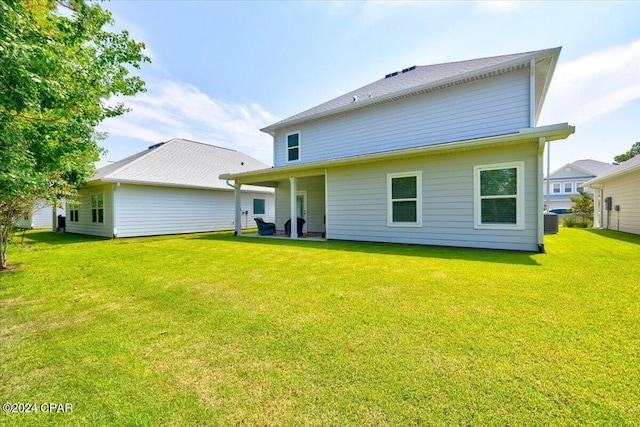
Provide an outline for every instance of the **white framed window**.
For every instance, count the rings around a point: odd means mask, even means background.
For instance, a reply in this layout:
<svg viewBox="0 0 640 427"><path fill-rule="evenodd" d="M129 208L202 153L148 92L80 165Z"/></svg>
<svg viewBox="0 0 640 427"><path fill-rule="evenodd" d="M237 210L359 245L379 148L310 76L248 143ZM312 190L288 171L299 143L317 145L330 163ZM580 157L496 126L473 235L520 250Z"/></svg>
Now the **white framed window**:
<svg viewBox="0 0 640 427"><path fill-rule="evenodd" d="M292 133L286 135L287 151L287 162L292 162L300 160L300 131Z"/></svg>
<svg viewBox="0 0 640 427"><path fill-rule="evenodd" d="M561 184L559 183L553 183L552 186L552 193L557 194L561 193Z"/></svg>
<svg viewBox="0 0 640 427"><path fill-rule="evenodd" d="M576 188L575 192L579 192L580 189L584 190L583 186L584 184L584 182L576 182L575 184Z"/></svg>
<svg viewBox="0 0 640 427"><path fill-rule="evenodd" d="M387 175L388 226L411 227L418 227L422 225L422 171L411 171L413 172L393 173Z"/></svg>
<svg viewBox="0 0 640 427"><path fill-rule="evenodd" d="M573 191L573 183L571 182L564 182L563 185L563 189L564 193L572 193Z"/></svg>
<svg viewBox="0 0 640 427"><path fill-rule="evenodd" d="M104 222L104 193L91 194L91 213L92 223L103 224Z"/></svg>
<svg viewBox="0 0 640 427"><path fill-rule="evenodd" d="M76 203L68 203L67 209L69 213L68 217L70 222L78 222L79 214L78 204Z"/></svg>
<svg viewBox="0 0 640 427"><path fill-rule="evenodd" d="M525 171L524 162L504 163L474 166L474 229L513 229L520 230L524 229L524 175Z"/></svg>
<svg viewBox="0 0 640 427"><path fill-rule="evenodd" d="M265 209L265 199L264 199L257 198L253 199L253 214L256 215L264 215L266 210Z"/></svg>

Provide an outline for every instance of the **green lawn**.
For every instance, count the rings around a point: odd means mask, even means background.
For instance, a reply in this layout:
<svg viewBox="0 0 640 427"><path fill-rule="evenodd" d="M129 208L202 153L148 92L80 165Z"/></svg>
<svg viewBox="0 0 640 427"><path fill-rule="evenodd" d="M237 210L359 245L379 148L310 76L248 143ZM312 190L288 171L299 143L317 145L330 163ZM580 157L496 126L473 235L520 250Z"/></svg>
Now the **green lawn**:
<svg viewBox="0 0 640 427"><path fill-rule="evenodd" d="M110 240L28 231L24 245L10 247L9 262L21 264L19 269L0 273L0 396L2 402L35 403L38 413L0 413L0 425L149 425L609 425L638 425L640 418L640 237L613 232L561 228L560 234L546 237L547 254L535 254L395 245L237 238L225 233ZM42 413L42 403L72 403L73 413Z"/></svg>

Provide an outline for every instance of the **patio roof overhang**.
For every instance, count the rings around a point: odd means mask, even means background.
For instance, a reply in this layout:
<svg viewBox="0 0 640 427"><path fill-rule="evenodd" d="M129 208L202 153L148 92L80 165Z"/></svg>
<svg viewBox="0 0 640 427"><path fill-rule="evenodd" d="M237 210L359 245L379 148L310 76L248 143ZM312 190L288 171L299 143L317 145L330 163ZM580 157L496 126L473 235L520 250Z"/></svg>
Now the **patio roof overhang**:
<svg viewBox="0 0 640 427"><path fill-rule="evenodd" d="M353 165L378 161L384 161L423 155L432 155L451 152L468 150L499 145L512 145L530 141L539 142L542 137L544 141L551 141L565 139L575 132L575 127L564 123L546 126L520 129L517 133L446 143L399 150L376 153L337 159L326 160L317 162L257 170L239 173L229 173L220 175L219 179L234 180L236 184L247 184L271 187L276 187L280 181L293 177L300 177L324 175L326 169L332 167Z"/></svg>

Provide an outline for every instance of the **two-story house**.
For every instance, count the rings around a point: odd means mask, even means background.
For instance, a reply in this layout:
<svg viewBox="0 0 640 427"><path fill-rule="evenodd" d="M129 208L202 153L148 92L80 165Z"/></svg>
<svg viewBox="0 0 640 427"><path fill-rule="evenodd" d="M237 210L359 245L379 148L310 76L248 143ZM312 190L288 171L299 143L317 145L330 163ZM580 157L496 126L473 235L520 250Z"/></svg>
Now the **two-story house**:
<svg viewBox="0 0 640 427"><path fill-rule="evenodd" d="M574 203L570 200L572 196L579 196L579 189L583 189L584 185L585 182L611 170L615 166L611 164L594 160L587 159L576 161L565 165L554 171L545 179L543 188L546 202L548 201L548 205L547 210L558 209L571 209ZM593 195L593 190L589 188L584 188L584 190Z"/></svg>
<svg viewBox="0 0 640 427"><path fill-rule="evenodd" d="M561 48L544 50L426 66L414 66L390 73L379 80L262 129L273 137L274 168L224 175L220 177L234 182L238 201L243 185L271 186L276 190L276 225L281 230L288 219L300 216L306 220L306 232L326 232L327 239L506 249L529 251L543 250L543 152L548 141L566 139L575 129L566 123L537 127L538 119ZM294 226L290 237L298 237ZM237 203L236 216L241 214Z"/></svg>

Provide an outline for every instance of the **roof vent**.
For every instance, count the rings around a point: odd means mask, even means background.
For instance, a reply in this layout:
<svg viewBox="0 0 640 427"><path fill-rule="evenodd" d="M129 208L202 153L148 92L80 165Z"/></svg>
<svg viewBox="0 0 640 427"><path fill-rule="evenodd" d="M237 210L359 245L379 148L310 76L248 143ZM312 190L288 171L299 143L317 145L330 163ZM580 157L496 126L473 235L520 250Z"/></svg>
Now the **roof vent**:
<svg viewBox="0 0 640 427"><path fill-rule="evenodd" d="M153 145L149 146L148 148L149 150L154 149L160 146L165 144L165 142L160 142L160 143Z"/></svg>
<svg viewBox="0 0 640 427"><path fill-rule="evenodd" d="M409 67L402 70L402 73L405 73L416 69L416 68L415 64L414 66Z"/></svg>
<svg viewBox="0 0 640 427"><path fill-rule="evenodd" d="M367 97L370 98L372 98L372 92L371 91L369 92Z"/></svg>
<svg viewBox="0 0 640 427"><path fill-rule="evenodd" d="M397 70L396 72L390 73L385 76L385 79L388 78L398 75L399 73Z"/></svg>
<svg viewBox="0 0 640 427"><path fill-rule="evenodd" d="M354 103L358 101L358 99L357 95L354 95L352 98L352 102Z"/></svg>

